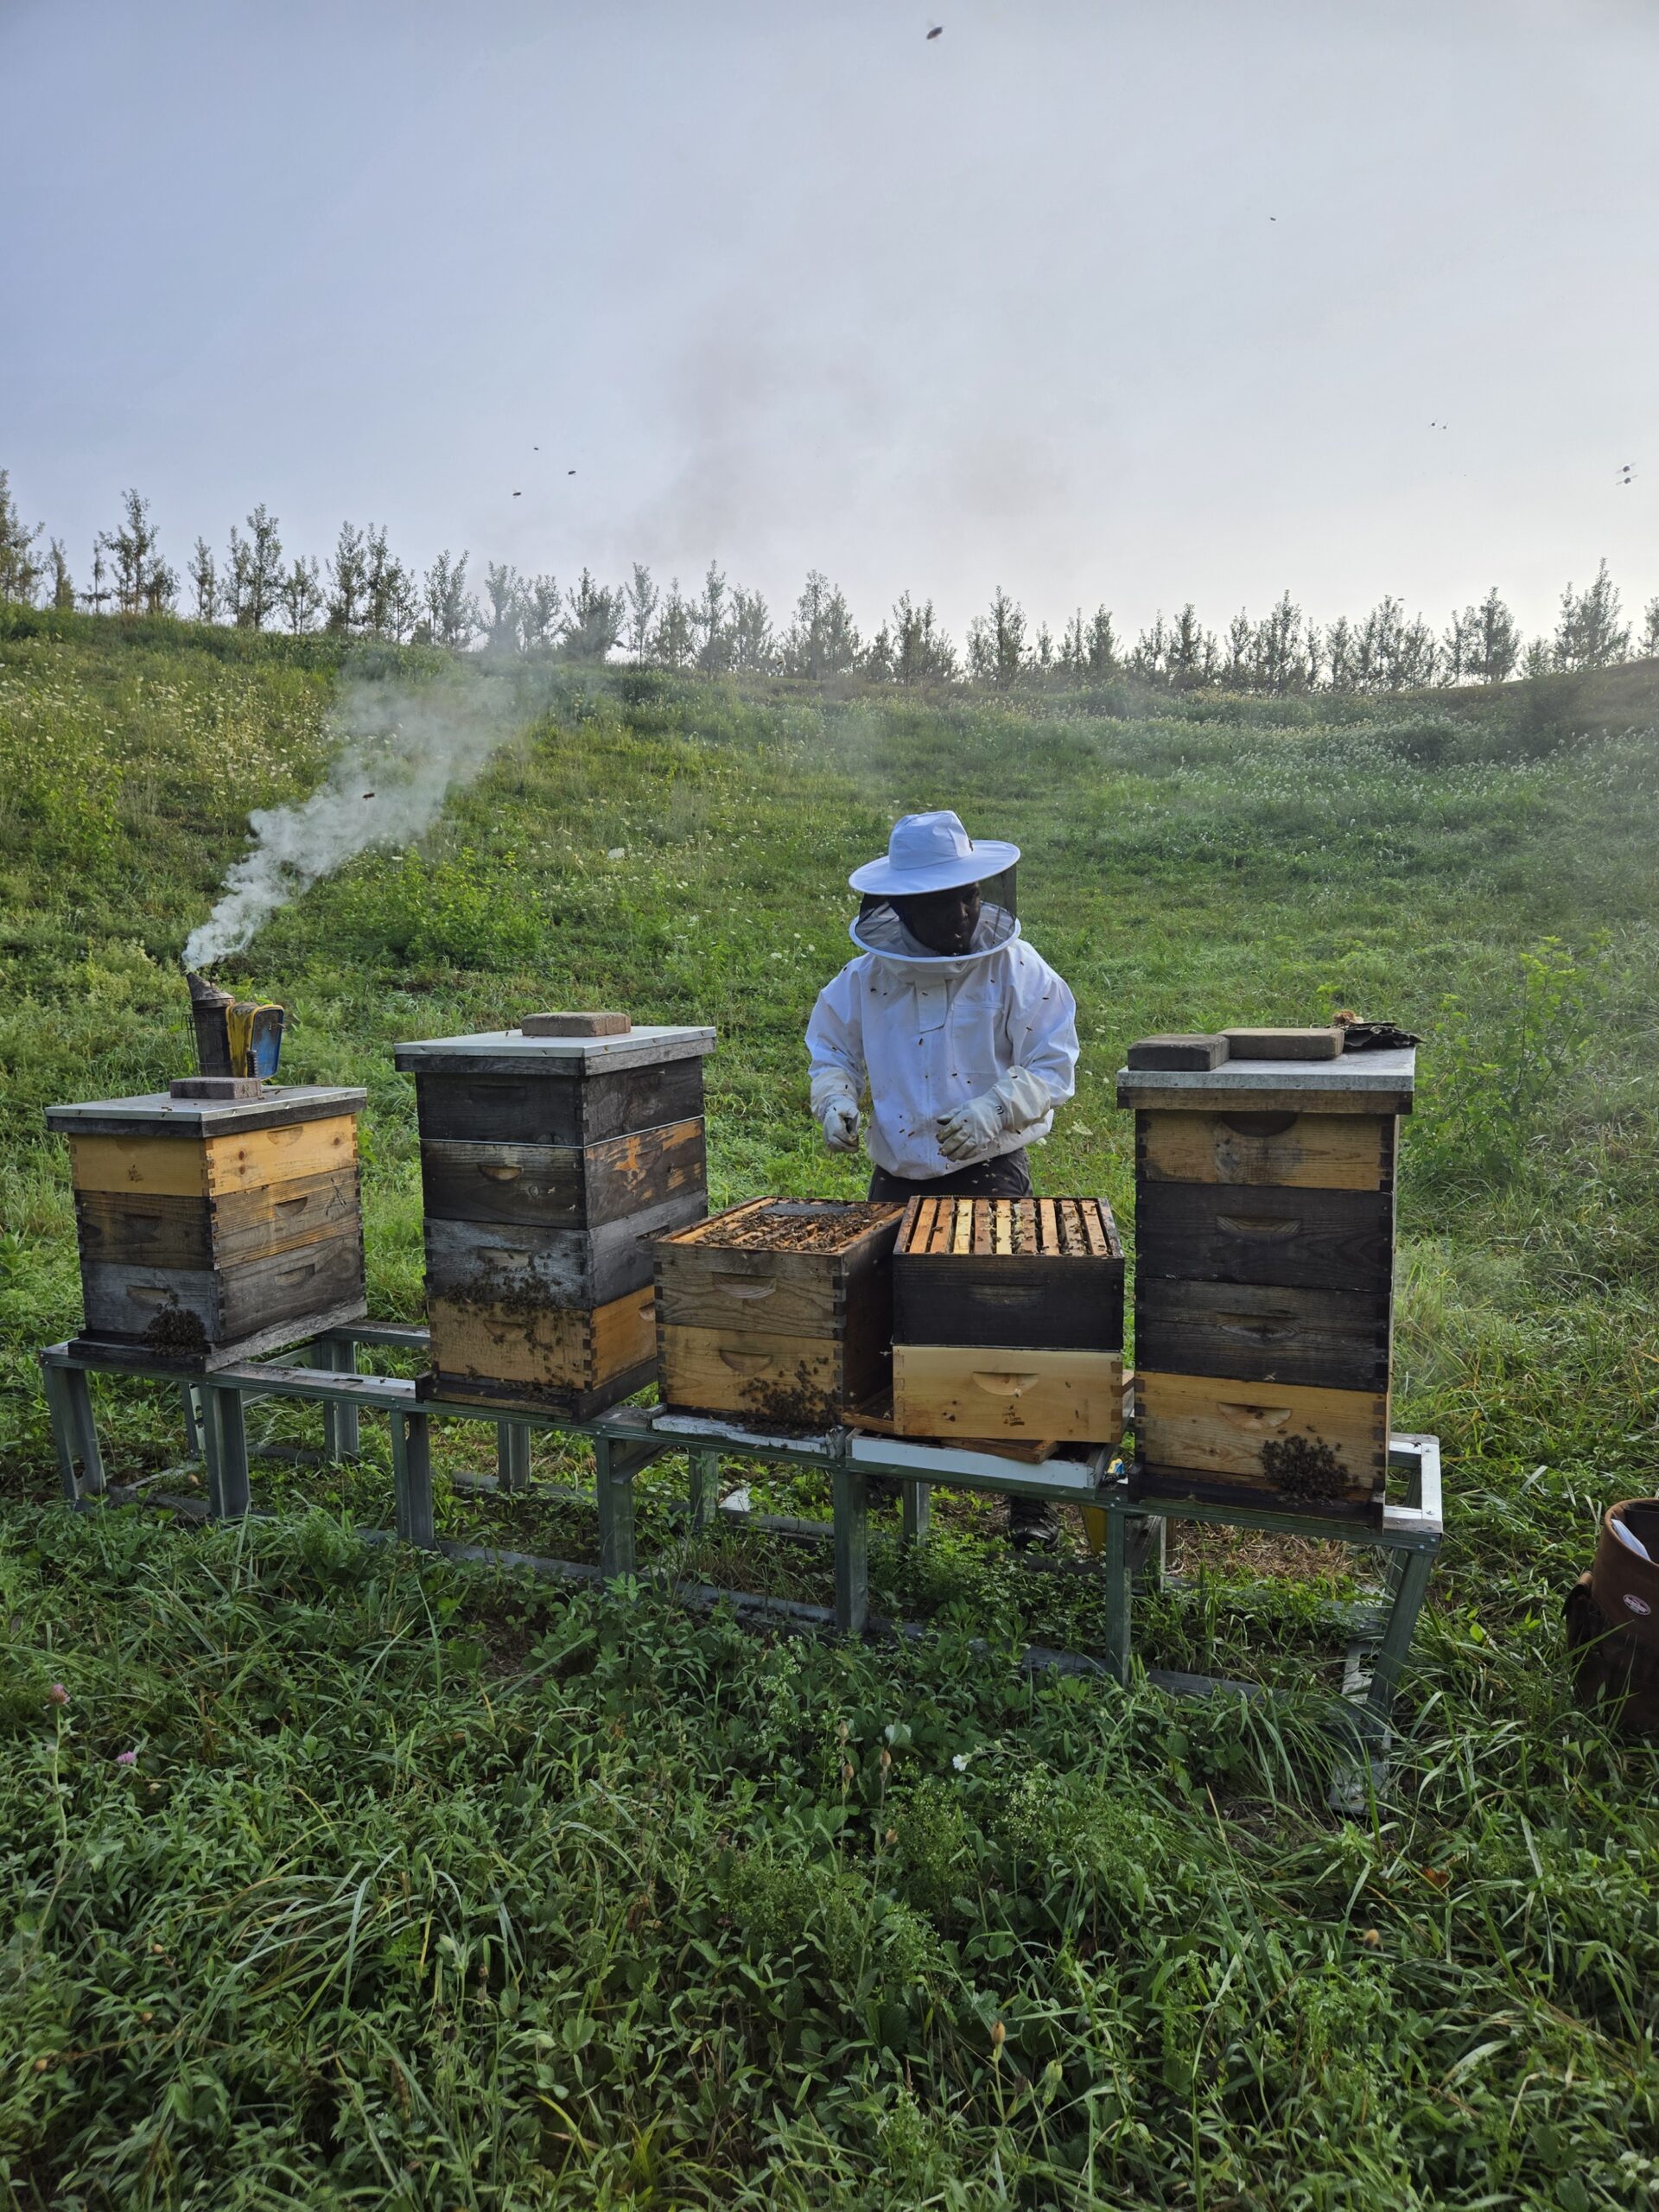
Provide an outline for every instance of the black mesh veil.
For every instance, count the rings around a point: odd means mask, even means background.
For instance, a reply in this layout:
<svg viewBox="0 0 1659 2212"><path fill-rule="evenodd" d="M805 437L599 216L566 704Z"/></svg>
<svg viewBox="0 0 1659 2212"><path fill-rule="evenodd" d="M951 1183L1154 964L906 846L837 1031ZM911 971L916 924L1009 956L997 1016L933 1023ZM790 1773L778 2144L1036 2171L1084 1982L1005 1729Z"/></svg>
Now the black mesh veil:
<svg viewBox="0 0 1659 2212"><path fill-rule="evenodd" d="M982 918L975 950L984 950L1012 938L1017 918L1017 863L981 881ZM879 941L883 934L881 921L893 914L892 902L887 893L866 893L861 898L857 919L860 942Z"/></svg>

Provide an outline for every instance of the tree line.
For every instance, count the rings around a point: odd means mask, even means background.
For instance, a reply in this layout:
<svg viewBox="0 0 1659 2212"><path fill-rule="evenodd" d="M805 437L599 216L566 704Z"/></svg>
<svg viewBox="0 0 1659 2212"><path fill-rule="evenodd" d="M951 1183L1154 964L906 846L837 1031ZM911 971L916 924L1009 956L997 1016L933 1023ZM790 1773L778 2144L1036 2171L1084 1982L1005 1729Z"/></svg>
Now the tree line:
<svg viewBox="0 0 1659 2212"><path fill-rule="evenodd" d="M22 521L5 471L0 469L0 601L130 616L175 614L226 625L603 662L620 651L636 665L712 673L786 674L818 681L850 677L906 686L967 683L1003 690L1046 679L1100 682L1128 676L1150 687L1282 694L1316 690L1375 692L1505 681L1659 655L1659 596L1649 602L1637 632L1603 562L1591 584L1565 588L1554 632L1526 641L1496 587L1438 631L1389 594L1360 620L1313 621L1287 594L1261 619L1241 611L1218 632L1205 626L1191 602L1123 640L1108 608L1075 612L1057 633L999 588L959 648L940 624L932 601L902 594L873 635L862 634L842 592L816 569L781 624L761 594L731 584L714 562L693 593L674 578L664 589L639 563L622 585L601 584L585 567L575 586L491 562L474 589L467 555L444 550L421 573L391 552L385 527L344 523L327 560L284 549L277 520L262 503L231 531L222 552L198 536L181 576L163 555L148 500L129 489L114 528L97 533L85 587L76 587L61 541Z"/></svg>

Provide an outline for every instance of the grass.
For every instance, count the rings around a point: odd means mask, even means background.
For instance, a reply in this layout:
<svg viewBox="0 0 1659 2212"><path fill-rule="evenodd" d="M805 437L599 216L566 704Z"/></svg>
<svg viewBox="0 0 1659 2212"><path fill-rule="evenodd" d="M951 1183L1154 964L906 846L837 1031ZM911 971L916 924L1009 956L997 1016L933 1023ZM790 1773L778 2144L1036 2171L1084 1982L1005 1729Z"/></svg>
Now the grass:
<svg viewBox="0 0 1659 2212"><path fill-rule="evenodd" d="M187 1055L177 953L241 846L245 810L310 790L329 753L336 656L189 628L33 616L0 627L0 1616L10 1626L0 1700L0 2177L14 2206L722 2206L1617 2209L1659 2200L1656 1759L1569 1701L1559 1611L1609 1500L1653 1491L1659 1375L1654 847L1659 808L1655 672L1447 702L1162 702L1125 694L897 701L548 671L518 734L410 852L365 855L279 916L228 977L286 1001L295 1077L362 1082L373 1310L414 1319L422 1292L412 1098L390 1046L563 1001L719 1025L709 1100L713 1198L856 1189L806 1118L800 1026L844 946L845 875L905 806L944 803L1023 846L1022 918L1077 991L1085 1047L1078 1099L1038 1163L1042 1188L1105 1192L1128 1226L1131 1157L1111 1075L1137 1033L1362 1008L1422 1031L1426 1093L1404 1134L1396 1421L1446 1440L1449 1536L1407 1682L1389 1793L1361 1819L1331 1815L1313 1699L1341 1663L1319 1605L1348 1573L1235 1547L1206 1536L1136 1623L1146 1661L1272 1680L1284 1702L1196 1706L1019 1668L1027 1641L1089 1645L1097 1630L1088 1577L1017 1572L982 1501L957 1501L921 1559L875 1541L875 1602L931 1624L901 1649L756 1637L650 1589L580 1589L410 1556L362 1536L391 1518L385 1433L347 1469L262 1456L255 1481L276 1522L199 1529L137 1507L77 1518L58 1507L32 1355L78 1318L73 1213L44 1104L156 1086ZM486 1430L442 1438L437 1484L444 1534L592 1557L584 1454L543 1446L528 1499L467 1490ZM667 1511L681 1469L647 1479L640 1555L677 1573L821 1600L827 1569L814 1552L728 1530L696 1541ZM143 1480L179 1456L168 1395L99 1386L111 1473ZM265 1403L252 1416L262 1449L315 1445L315 1414ZM809 1478L760 1485L779 1510L823 1512ZM433 658L404 655L367 677L425 683Z"/></svg>

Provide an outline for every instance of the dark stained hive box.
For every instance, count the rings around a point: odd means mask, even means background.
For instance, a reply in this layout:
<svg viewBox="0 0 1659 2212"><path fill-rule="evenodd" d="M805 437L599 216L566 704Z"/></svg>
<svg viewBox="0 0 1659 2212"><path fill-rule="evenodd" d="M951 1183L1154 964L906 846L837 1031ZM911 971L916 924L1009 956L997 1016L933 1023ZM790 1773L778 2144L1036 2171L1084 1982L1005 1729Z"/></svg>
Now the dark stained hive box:
<svg viewBox="0 0 1659 2212"><path fill-rule="evenodd" d="M395 1065L415 1074L421 1147L431 1370L423 1386L431 1395L587 1419L651 1382L656 1363L651 1237L704 1217L707 1211L702 1065L715 1033L702 1027L640 1027L609 1036L528 1036L517 1030L399 1045Z"/></svg>
<svg viewBox="0 0 1659 2212"><path fill-rule="evenodd" d="M355 1121L367 1094L358 1089L274 1086L255 1099L223 1101L155 1095L48 1109L48 1127L69 1137L86 1317L79 1346L201 1371L277 1348L365 1314L365 1279Z"/></svg>
<svg viewBox="0 0 1659 2212"><path fill-rule="evenodd" d="M902 1436L973 1441L1115 1442L1122 1431L1124 1260L1109 1208L1100 1199L1056 1198L1009 1199L946 1197L911 1200L894 1255L893 1403L895 1430Z"/></svg>
<svg viewBox="0 0 1659 2212"><path fill-rule="evenodd" d="M1208 1073L1121 1070L1118 1101L1136 1110L1135 1459L1130 1478L1137 1495L1243 1499L1281 1510L1370 1517L1380 1513L1385 1489L1389 1433L1397 1116L1411 1110L1415 1054L1408 1049L1321 1060L1230 1059Z"/></svg>
<svg viewBox="0 0 1659 2212"><path fill-rule="evenodd" d="M655 1243L660 1395L677 1409L732 1416L747 1422L823 1427L885 1391L891 1376L892 1250L905 1210L899 1205L767 1198L749 1202Z"/></svg>

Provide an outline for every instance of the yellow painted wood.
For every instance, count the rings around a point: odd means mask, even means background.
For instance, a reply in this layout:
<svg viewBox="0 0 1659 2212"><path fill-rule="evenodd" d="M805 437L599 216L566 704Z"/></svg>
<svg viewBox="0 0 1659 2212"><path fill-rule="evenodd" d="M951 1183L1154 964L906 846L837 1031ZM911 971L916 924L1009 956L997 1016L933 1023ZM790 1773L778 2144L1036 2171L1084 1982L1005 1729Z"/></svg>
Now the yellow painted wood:
<svg viewBox="0 0 1659 2212"><path fill-rule="evenodd" d="M204 1146L209 1195L228 1194L348 1167L356 1163L356 1116L345 1115L251 1132L210 1138Z"/></svg>
<svg viewBox="0 0 1659 2212"><path fill-rule="evenodd" d="M206 1149L200 1141L180 1137L88 1135L70 1137L73 1185L78 1190L91 1192L123 1192L156 1196L205 1197L209 1194Z"/></svg>
<svg viewBox="0 0 1659 2212"><path fill-rule="evenodd" d="M345 1115L260 1130L200 1139L192 1136L71 1136L72 1179L78 1190L141 1193L152 1196L223 1196L352 1167L356 1162L356 1116Z"/></svg>
<svg viewBox="0 0 1659 2212"><path fill-rule="evenodd" d="M1251 1478L1272 1489L1262 1465L1263 1444L1300 1437L1328 1446L1352 1476L1354 1491L1367 1494L1386 1471L1389 1425L1389 1395L1141 1370L1135 1376L1136 1453L1150 1465L1179 1468L1203 1475Z"/></svg>
<svg viewBox="0 0 1659 2212"><path fill-rule="evenodd" d="M1140 1171L1149 1180L1375 1191L1382 1188L1391 1153L1389 1117L1299 1113L1283 1131L1266 1135L1234 1127L1232 1118L1216 1113L1168 1111L1146 1114L1140 1151Z"/></svg>
<svg viewBox="0 0 1659 2212"><path fill-rule="evenodd" d="M1052 1442L1116 1442L1122 1432L1122 1356L1114 1352L900 1344L893 1347L894 1424L899 1435L933 1438L1040 1438Z"/></svg>
<svg viewBox="0 0 1659 2212"><path fill-rule="evenodd" d="M561 1389L588 1389L653 1358L656 1348L654 1298L647 1287L594 1309L539 1307L525 1311L515 1301L492 1306L436 1298L429 1301L432 1364L446 1374Z"/></svg>

